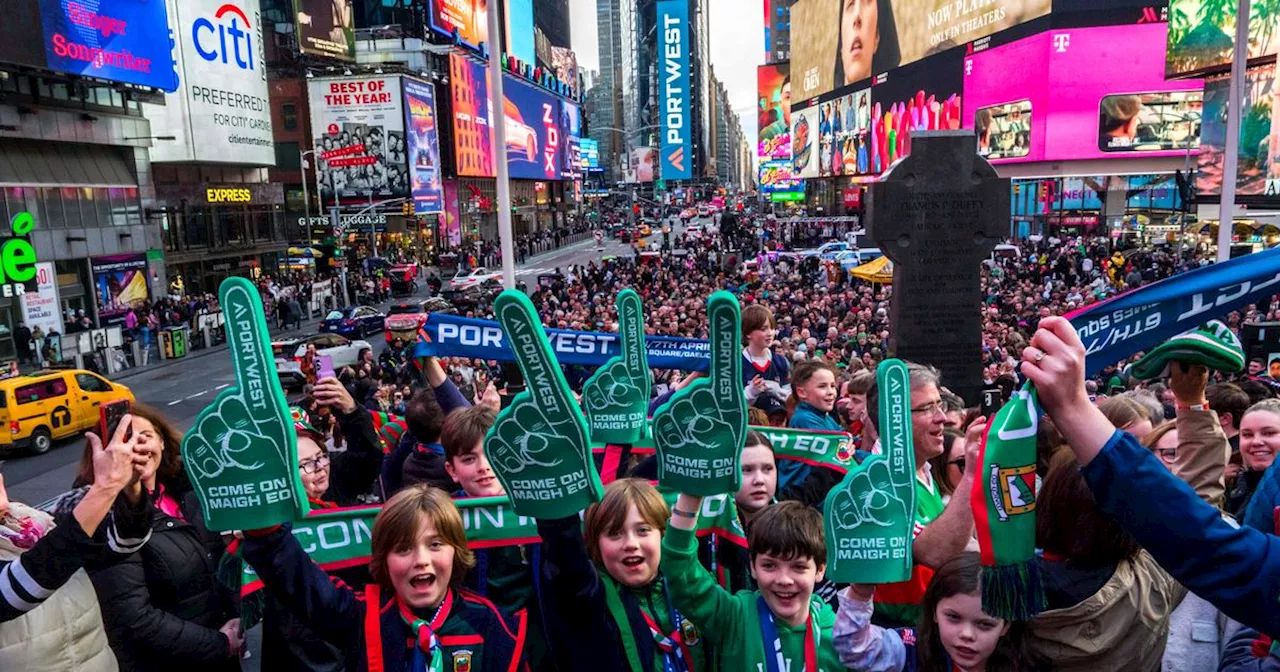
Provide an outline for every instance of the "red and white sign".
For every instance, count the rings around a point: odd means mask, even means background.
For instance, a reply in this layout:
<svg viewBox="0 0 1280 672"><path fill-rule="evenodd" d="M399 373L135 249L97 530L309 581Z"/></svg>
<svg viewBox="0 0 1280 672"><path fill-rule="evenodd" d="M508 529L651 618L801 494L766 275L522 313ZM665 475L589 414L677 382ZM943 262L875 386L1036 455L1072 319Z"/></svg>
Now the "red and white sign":
<svg viewBox="0 0 1280 672"><path fill-rule="evenodd" d="M843 196L844 204L847 209L853 209L861 207L862 189L859 187L852 187L844 189Z"/></svg>

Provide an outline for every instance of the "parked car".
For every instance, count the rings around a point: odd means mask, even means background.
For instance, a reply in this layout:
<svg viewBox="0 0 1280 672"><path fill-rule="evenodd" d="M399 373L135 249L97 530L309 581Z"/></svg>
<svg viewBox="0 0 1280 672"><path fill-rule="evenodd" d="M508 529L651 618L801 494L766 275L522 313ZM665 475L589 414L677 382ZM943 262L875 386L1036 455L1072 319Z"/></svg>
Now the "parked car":
<svg viewBox="0 0 1280 672"><path fill-rule="evenodd" d="M435 312L454 312L451 305L441 297L434 297L424 300L407 302L396 304L390 307L385 322L385 339L389 344L398 337L408 342L416 342L418 330L425 325L430 313Z"/></svg>
<svg viewBox="0 0 1280 672"><path fill-rule="evenodd" d="M50 450L53 441L72 436L96 426L100 417L101 404L121 400L134 401L134 395L128 387L107 380L92 372L78 369L44 370L0 380L0 426L8 429L0 433L0 456L16 450L25 450L34 454L42 454Z"/></svg>
<svg viewBox="0 0 1280 672"><path fill-rule="evenodd" d="M817 248L804 249L796 251L788 255L800 260L812 257L819 257L823 261L834 261L839 253L856 249L846 242L840 241L833 241L824 244Z"/></svg>
<svg viewBox="0 0 1280 672"><path fill-rule="evenodd" d="M322 333L302 338L273 342L272 346L275 357L276 370L282 386L287 390L293 391L300 390L306 382L305 377L301 370L301 363L308 345L314 345L318 355L327 355L332 359L335 369L347 366L353 366L358 362L360 352L365 349L372 349L369 343L363 340L352 340L337 334Z"/></svg>
<svg viewBox="0 0 1280 672"><path fill-rule="evenodd" d="M496 271L489 271L483 267L478 267L468 272L460 269L449 281L449 288L456 291L469 289L475 286L481 285L488 281L501 282L501 273Z"/></svg>
<svg viewBox="0 0 1280 672"><path fill-rule="evenodd" d="M385 314L369 306L348 306L330 311L322 321L319 328L321 332L334 333L349 337L360 337L383 330L385 325Z"/></svg>

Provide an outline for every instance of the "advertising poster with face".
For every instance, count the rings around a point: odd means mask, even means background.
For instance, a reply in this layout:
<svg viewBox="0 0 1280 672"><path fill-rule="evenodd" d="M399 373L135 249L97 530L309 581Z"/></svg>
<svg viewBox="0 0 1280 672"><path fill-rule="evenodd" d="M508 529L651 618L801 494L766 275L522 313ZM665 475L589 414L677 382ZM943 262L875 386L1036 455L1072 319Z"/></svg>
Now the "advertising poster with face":
<svg viewBox="0 0 1280 672"><path fill-rule="evenodd" d="M335 190L340 198L395 197L409 195L409 187L401 76L377 76L311 80L309 84L312 130L316 145L322 200L331 201Z"/></svg>
<svg viewBox="0 0 1280 672"><path fill-rule="evenodd" d="M791 157L790 137L791 119L791 86L788 63L766 65L758 67L758 124L759 134L758 157L763 158L786 159Z"/></svg>
<svg viewBox="0 0 1280 672"><path fill-rule="evenodd" d="M812 106L802 110L793 110L792 145L793 176L800 178L815 178L819 176L819 106Z"/></svg>

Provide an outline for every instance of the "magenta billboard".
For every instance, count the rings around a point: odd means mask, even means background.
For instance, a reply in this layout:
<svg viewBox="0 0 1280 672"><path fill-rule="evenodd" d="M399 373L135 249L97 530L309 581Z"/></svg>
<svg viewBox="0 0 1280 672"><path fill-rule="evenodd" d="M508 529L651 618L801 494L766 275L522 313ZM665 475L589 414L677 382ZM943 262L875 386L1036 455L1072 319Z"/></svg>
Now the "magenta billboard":
<svg viewBox="0 0 1280 672"><path fill-rule="evenodd" d="M1180 156L1198 147L1202 109L1203 80L1164 80L1166 24L1154 23L1054 30L964 57L964 127L979 134L979 151L995 163L1170 156Z"/></svg>

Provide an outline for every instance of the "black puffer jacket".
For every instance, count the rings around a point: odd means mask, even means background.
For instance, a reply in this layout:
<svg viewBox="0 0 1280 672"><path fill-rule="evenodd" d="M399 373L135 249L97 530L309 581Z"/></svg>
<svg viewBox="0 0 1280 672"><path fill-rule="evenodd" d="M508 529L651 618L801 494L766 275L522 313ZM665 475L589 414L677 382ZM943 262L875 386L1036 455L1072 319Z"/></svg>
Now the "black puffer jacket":
<svg viewBox="0 0 1280 672"><path fill-rule="evenodd" d="M89 574L97 592L109 641L123 671L192 672L239 670L238 660L231 655L227 637L217 630L235 615L229 596L221 593L214 575L224 548L219 537L205 528L200 506L194 492L187 491L179 501L185 521L153 508L151 540L140 552Z"/></svg>

